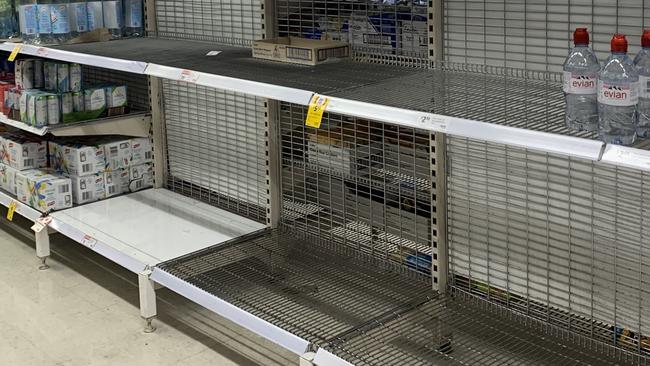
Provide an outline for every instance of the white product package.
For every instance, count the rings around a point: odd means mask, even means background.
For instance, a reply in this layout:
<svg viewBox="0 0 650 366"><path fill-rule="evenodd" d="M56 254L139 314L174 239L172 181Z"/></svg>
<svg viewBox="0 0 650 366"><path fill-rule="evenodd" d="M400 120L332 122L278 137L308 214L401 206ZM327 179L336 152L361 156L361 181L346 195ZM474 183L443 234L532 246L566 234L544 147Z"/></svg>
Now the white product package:
<svg viewBox="0 0 650 366"><path fill-rule="evenodd" d="M97 201L106 198L105 183L105 177L103 173L80 177L76 176L69 176L72 182L73 200L74 204L83 204Z"/></svg>
<svg viewBox="0 0 650 366"><path fill-rule="evenodd" d="M67 178L50 174L44 171L35 169L17 172L16 177L16 193L18 200L42 212L48 212L54 210L59 210L72 207L71 180Z"/></svg>

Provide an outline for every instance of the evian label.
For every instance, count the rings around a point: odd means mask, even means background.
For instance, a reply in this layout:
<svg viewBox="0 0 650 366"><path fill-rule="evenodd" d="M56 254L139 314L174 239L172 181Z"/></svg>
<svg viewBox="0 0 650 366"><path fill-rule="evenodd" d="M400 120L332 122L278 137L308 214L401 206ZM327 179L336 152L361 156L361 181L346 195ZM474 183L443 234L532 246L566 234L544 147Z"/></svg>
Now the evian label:
<svg viewBox="0 0 650 366"><path fill-rule="evenodd" d="M616 85L599 80L598 85L598 102L606 105L619 106L633 106L638 103L639 95L639 83L637 82Z"/></svg>
<svg viewBox="0 0 650 366"><path fill-rule="evenodd" d="M563 77L563 91L568 94L597 94L597 77L596 73L588 74L581 74L573 73L569 71L565 71Z"/></svg>

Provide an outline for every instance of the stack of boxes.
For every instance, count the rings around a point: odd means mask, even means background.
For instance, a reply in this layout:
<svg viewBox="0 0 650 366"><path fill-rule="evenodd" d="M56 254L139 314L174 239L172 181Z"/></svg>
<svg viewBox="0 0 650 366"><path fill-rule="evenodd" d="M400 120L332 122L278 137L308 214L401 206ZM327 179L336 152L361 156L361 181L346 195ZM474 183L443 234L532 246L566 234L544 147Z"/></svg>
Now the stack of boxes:
<svg viewBox="0 0 650 366"><path fill-rule="evenodd" d="M72 140L53 142L49 142L50 160L53 169L67 176L72 180L74 204L84 204L126 193L136 191L153 186L152 146L149 138L139 138L127 139L111 137L87 139L82 142Z"/></svg>
<svg viewBox="0 0 650 366"><path fill-rule="evenodd" d="M71 187L71 181L67 178L55 175L44 169L47 165L47 147L45 143L34 138L16 133L5 133L0 136L0 188L16 196L18 200L42 212L46 212L68 208L72 206Z"/></svg>
<svg viewBox="0 0 650 366"><path fill-rule="evenodd" d="M35 127L84 121L109 116L119 115L127 113L127 87L123 85L100 85L83 88L82 81L82 70L81 65L35 59L22 59L15 62L15 85L0 86L0 94L4 103L2 112L12 119L21 121Z"/></svg>

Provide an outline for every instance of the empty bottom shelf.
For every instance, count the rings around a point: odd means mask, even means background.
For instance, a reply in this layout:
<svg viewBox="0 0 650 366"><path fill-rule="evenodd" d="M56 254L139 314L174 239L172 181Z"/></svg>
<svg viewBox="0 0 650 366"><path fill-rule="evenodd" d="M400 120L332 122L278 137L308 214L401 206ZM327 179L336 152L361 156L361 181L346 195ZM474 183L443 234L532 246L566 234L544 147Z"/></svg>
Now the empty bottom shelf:
<svg viewBox="0 0 650 366"><path fill-rule="evenodd" d="M557 365L601 365L626 364L619 359L614 359L594 348L589 349L569 341L557 339L528 326L517 317L489 310L481 300L440 295L431 290L430 279L379 262L343 247L298 238L294 233L278 229L259 232L161 264L157 269L198 289L201 294L218 298L355 365L449 365L453 364L478 365L530 365L534 364Z"/></svg>

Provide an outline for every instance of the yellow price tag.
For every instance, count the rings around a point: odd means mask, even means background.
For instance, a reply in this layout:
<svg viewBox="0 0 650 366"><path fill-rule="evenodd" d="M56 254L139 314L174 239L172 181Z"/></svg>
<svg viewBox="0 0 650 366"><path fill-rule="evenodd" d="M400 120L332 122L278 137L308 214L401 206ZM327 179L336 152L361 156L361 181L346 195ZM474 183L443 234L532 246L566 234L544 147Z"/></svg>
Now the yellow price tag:
<svg viewBox="0 0 650 366"><path fill-rule="evenodd" d="M323 114L329 103L329 98L321 96L315 94L310 101L310 102L306 119L306 126L316 128L320 128Z"/></svg>
<svg viewBox="0 0 650 366"><path fill-rule="evenodd" d="M10 221L13 221L13 217L17 207L17 205L16 201L11 201L11 202L8 207L8 210L6 218Z"/></svg>
<svg viewBox="0 0 650 366"><path fill-rule="evenodd" d="M13 62L16 58L18 54L22 48L23 44L19 44L15 46L8 59L8 61Z"/></svg>

